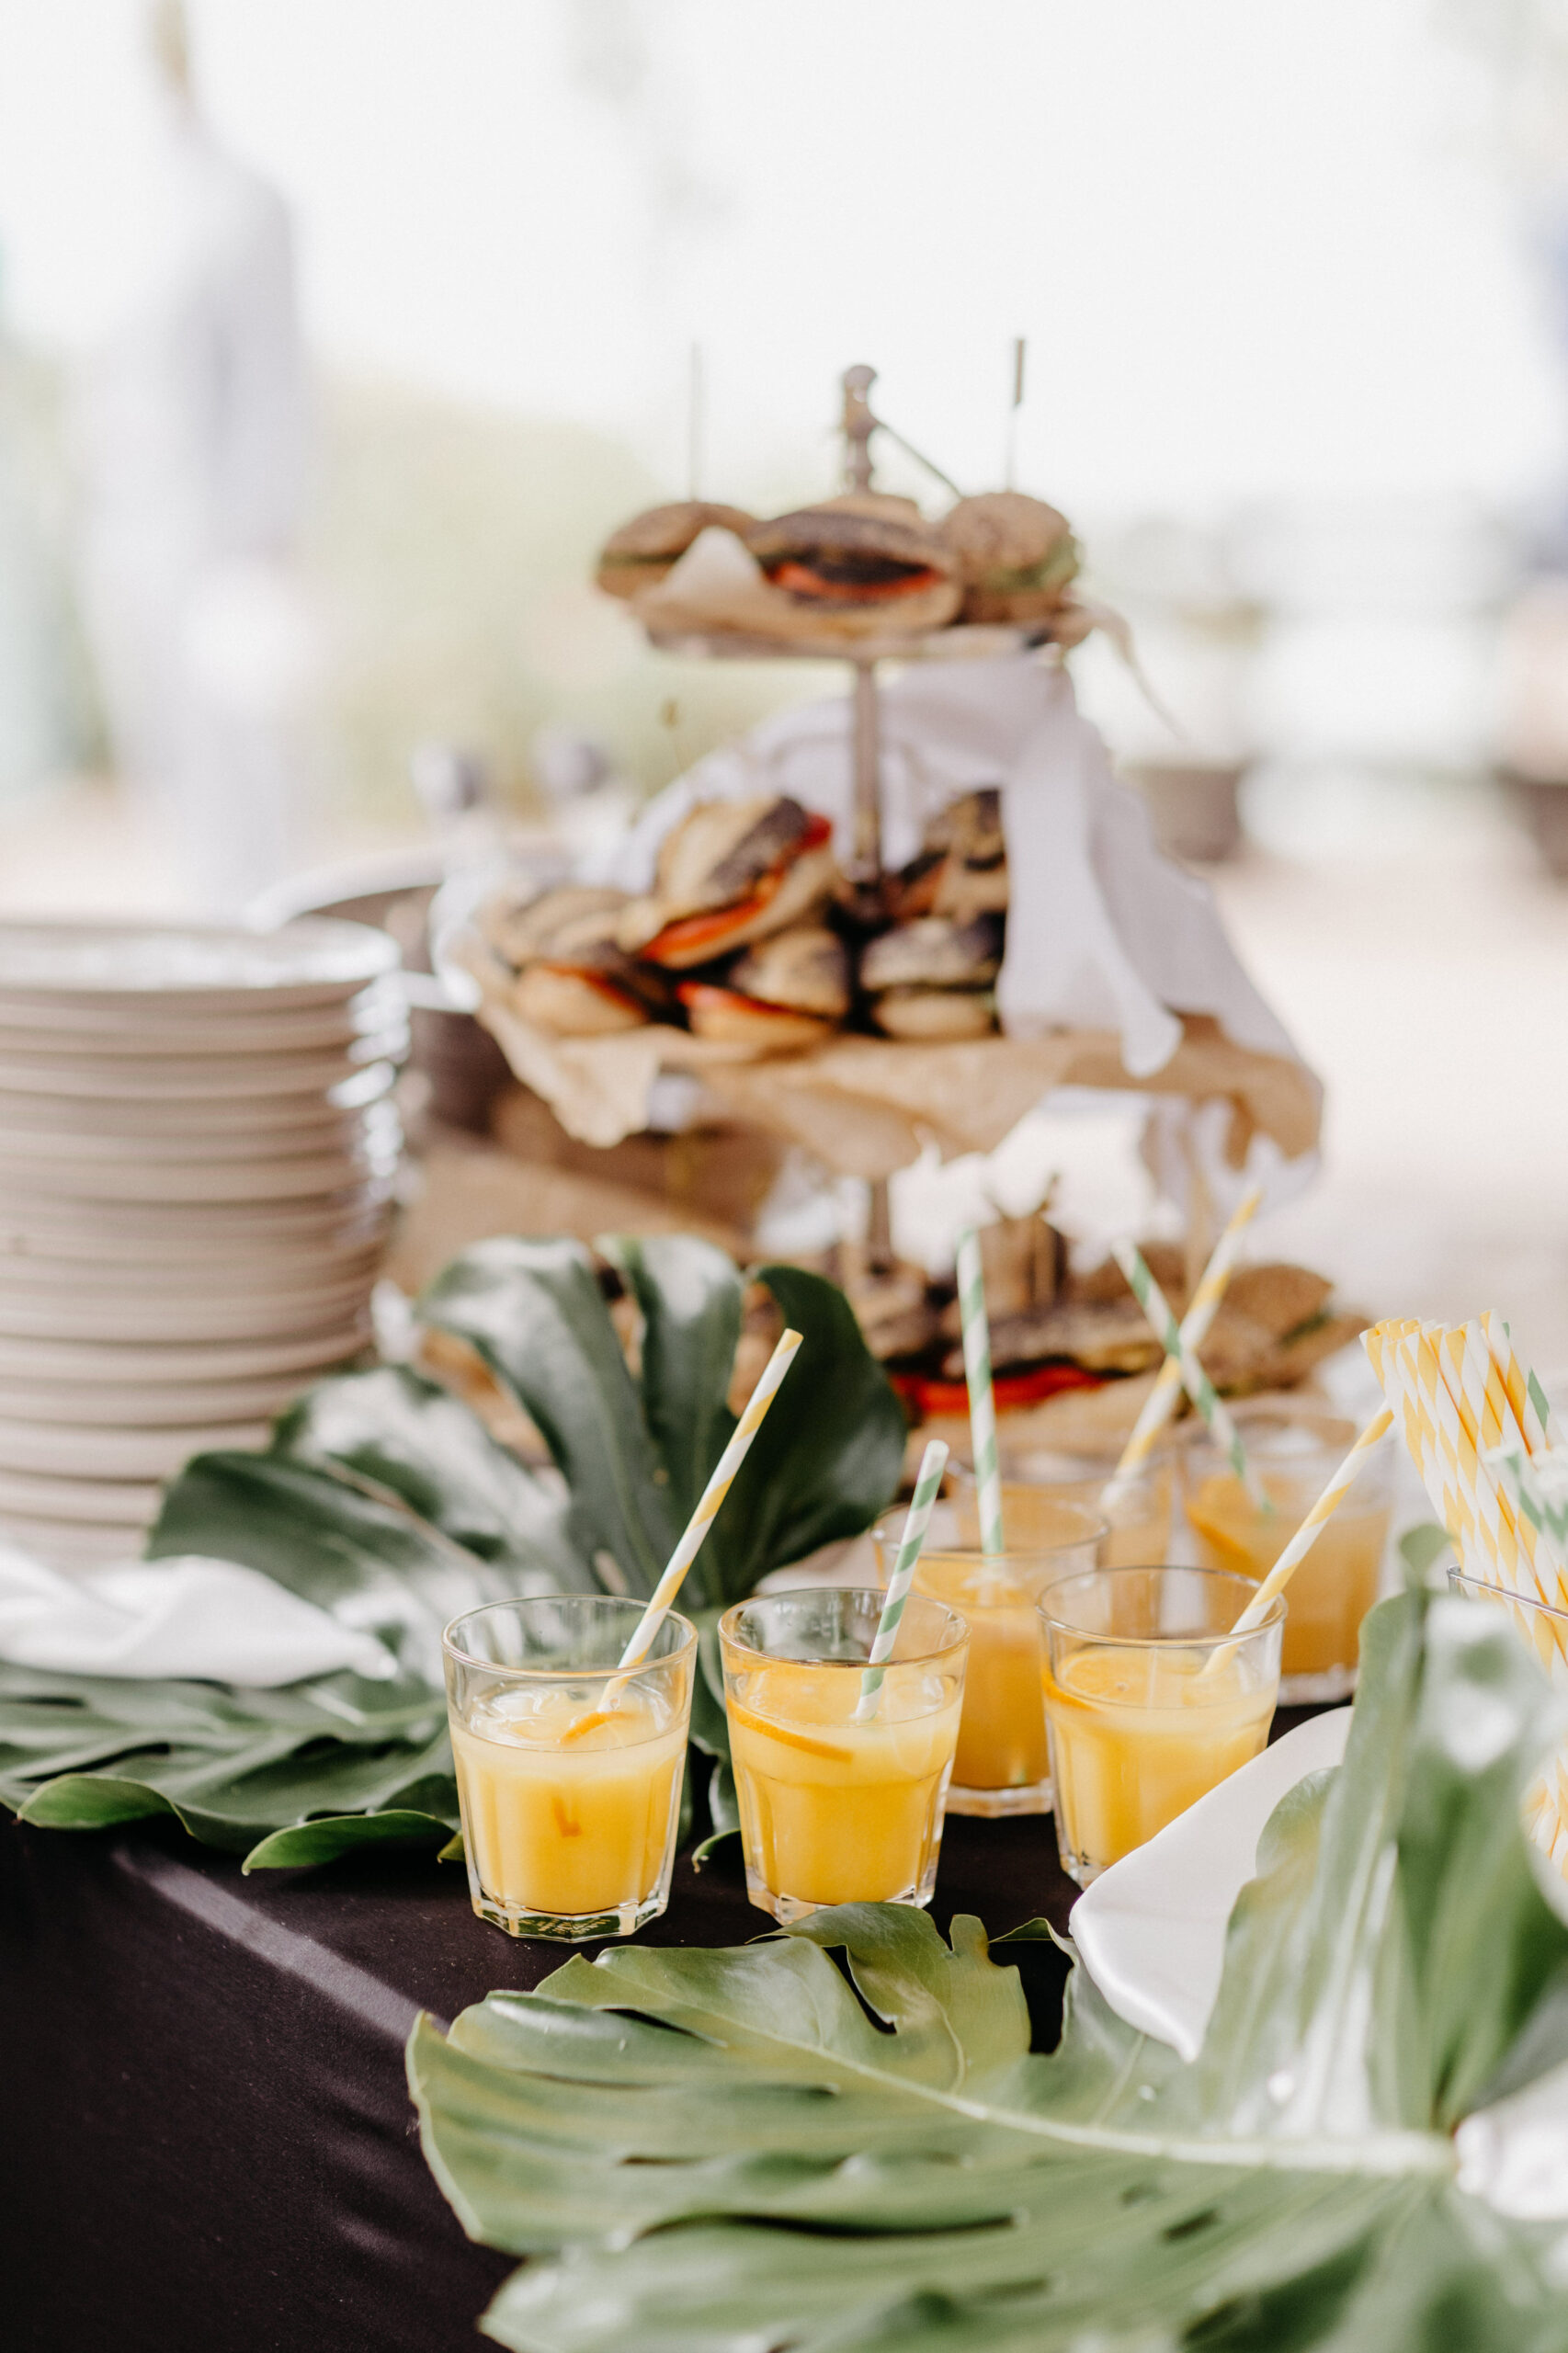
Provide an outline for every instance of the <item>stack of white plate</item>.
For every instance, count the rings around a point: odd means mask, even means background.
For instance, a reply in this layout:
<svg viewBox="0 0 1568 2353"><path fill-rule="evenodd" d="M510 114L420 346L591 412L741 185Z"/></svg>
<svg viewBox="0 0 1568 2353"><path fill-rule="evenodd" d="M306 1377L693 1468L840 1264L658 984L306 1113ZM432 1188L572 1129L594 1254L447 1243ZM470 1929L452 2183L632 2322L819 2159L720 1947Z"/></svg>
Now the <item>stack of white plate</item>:
<svg viewBox="0 0 1568 2353"><path fill-rule="evenodd" d="M257 1444L271 1415L315 1375L363 1347L401 1139L391 1092L408 1038L396 947L385 934L347 923L309 920L267 935L230 928L50 923L0 925L0 1533L65 1567L137 1551L164 1480L202 1448Z"/></svg>

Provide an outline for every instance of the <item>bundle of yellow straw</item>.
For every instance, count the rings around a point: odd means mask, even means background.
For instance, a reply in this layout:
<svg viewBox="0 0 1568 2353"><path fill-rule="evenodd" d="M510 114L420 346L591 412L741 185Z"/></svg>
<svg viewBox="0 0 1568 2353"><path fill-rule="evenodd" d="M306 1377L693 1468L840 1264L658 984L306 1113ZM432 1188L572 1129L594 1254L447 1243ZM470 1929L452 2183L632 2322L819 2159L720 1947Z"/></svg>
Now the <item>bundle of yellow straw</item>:
<svg viewBox="0 0 1568 2353"><path fill-rule="evenodd" d="M1392 1318L1363 1334L1364 1347L1438 1518L1448 1531L1464 1574L1509 1598L1568 1613L1568 1571L1551 1531L1531 1516L1517 1476L1550 1453L1552 1437L1545 1398L1520 1364L1502 1319L1490 1313L1457 1327ZM1526 1815L1531 1836L1568 1875L1568 1759L1558 1757L1527 1792ZM1535 1608L1515 1607L1514 1620L1553 1680L1568 1685L1568 1618L1547 1617Z"/></svg>

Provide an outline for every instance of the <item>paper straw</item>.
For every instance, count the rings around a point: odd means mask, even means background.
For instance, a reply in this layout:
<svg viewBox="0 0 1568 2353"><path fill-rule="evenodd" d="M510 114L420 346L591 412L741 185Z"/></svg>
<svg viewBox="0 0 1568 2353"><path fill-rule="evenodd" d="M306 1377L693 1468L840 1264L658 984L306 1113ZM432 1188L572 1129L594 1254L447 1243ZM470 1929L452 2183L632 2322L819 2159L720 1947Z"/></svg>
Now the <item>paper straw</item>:
<svg viewBox="0 0 1568 2353"><path fill-rule="evenodd" d="M1367 1454L1392 1427L1393 1413L1386 1404L1365 1427L1231 1630L1239 1635L1255 1629L1312 1546L1324 1525L1337 1508L1363 1464ZM1225 1653L1217 1648L1201 1672L1210 1674Z"/></svg>
<svg viewBox="0 0 1568 2353"><path fill-rule="evenodd" d="M949 1458L949 1447L939 1439L927 1443L861 1686L853 1721L864 1723L877 1713L886 1663L892 1653Z"/></svg>
<svg viewBox="0 0 1568 2353"><path fill-rule="evenodd" d="M632 1667L643 1659L674 1601L801 1344L802 1335L791 1329L785 1329L715 1469L621 1658L621 1668Z"/></svg>
<svg viewBox="0 0 1568 2353"><path fill-rule="evenodd" d="M618 1674L642 1663L678 1594L680 1587L801 1344L801 1334L785 1329L619 1661ZM562 1742L577 1738L606 1721L624 1687L613 1681L606 1686L602 1705L574 1721L562 1733Z"/></svg>
<svg viewBox="0 0 1568 2353"><path fill-rule="evenodd" d="M1512 1343L1510 1328L1494 1311L1485 1311L1480 1320L1529 1454L1533 1455L1558 1442L1549 1402L1533 1372L1528 1372L1521 1366Z"/></svg>
<svg viewBox="0 0 1568 2353"><path fill-rule="evenodd" d="M1218 1446L1226 1453L1233 1472L1258 1510L1271 1515L1275 1506L1250 1465L1236 1427L1196 1355L1184 1343L1181 1329L1140 1252L1132 1243L1122 1241L1113 1244L1113 1253L1168 1357L1177 1362L1181 1381Z"/></svg>
<svg viewBox="0 0 1568 2353"><path fill-rule="evenodd" d="M1243 1198L1226 1227L1196 1289L1180 1326L1183 1347L1196 1352L1208 1334L1230 1280L1244 1233L1262 1199L1262 1187L1255 1187ZM1170 1416L1182 1384L1180 1358L1168 1355L1161 1365L1153 1387L1136 1421L1103 1498L1108 1505L1120 1501L1123 1491L1142 1469L1154 1443Z"/></svg>
<svg viewBox="0 0 1568 2353"><path fill-rule="evenodd" d="M1006 1548L982 1255L978 1231L971 1226L960 1235L957 1256L957 1273L966 1382L968 1391L972 1462L976 1483L983 1552L990 1556L1000 1555Z"/></svg>

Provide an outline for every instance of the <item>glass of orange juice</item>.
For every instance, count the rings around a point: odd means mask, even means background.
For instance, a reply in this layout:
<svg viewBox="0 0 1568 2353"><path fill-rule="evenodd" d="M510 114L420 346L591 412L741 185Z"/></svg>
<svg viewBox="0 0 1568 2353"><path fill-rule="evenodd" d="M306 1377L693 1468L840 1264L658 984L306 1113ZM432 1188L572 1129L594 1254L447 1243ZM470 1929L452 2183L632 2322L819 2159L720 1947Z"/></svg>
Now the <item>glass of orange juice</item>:
<svg viewBox="0 0 1568 2353"><path fill-rule="evenodd" d="M1042 1689L1055 1790L1058 1847L1063 1869L1081 1886L1139 1846L1265 1746L1278 1696L1284 1599L1278 1597L1258 1626L1237 1639L1227 1633L1256 1590L1254 1581L1211 1569L1162 1567L1096 1570L1052 1583L1039 1604L1047 1644Z"/></svg>
<svg viewBox="0 0 1568 2353"><path fill-rule="evenodd" d="M1175 1443L1167 1437L1155 1446L1140 1472L1108 1496L1120 1452L1002 1442L999 1449L1004 1526L1009 1548L1028 1552L1050 1543L1053 1507L1063 1503L1084 1506L1107 1521L1102 1563L1112 1566L1157 1565L1168 1558L1175 1484ZM957 1461L949 1466L949 1482L961 1543L977 1546L981 1540L978 1491L971 1465Z"/></svg>
<svg viewBox="0 0 1568 2353"><path fill-rule="evenodd" d="M720 1622L726 1706L750 1901L781 1922L792 1922L824 1905L877 1900L926 1905L934 1890L946 1796L959 1730L969 1631L954 1611L914 1594L906 1603L874 1715L857 1721L863 1675L878 1624L883 1596L867 1588L805 1588L752 1599L729 1609Z"/></svg>
<svg viewBox="0 0 1568 2353"><path fill-rule="evenodd" d="M619 1674L616 1664L643 1613L639 1602L602 1596L565 1595L491 1604L453 1620L442 1636L449 1712L472 1901L480 1917L515 1936L578 1939L630 1934L666 1906L677 1831L698 1638L692 1623L673 1611L665 1620L642 1665Z"/></svg>
<svg viewBox="0 0 1568 2353"><path fill-rule="evenodd" d="M1287 1397L1251 1401L1232 1408L1247 1456L1274 1507L1266 1515L1249 1497L1224 1456L1206 1432L1195 1430L1183 1453L1184 1508L1204 1563L1254 1579L1264 1578L1356 1438L1356 1424L1310 1402ZM1281 1698L1286 1704L1334 1701L1355 1689L1360 1623L1377 1598L1391 1518L1394 1454L1392 1433L1370 1451L1344 1501L1327 1522L1289 1583L1283 1644Z"/></svg>
<svg viewBox="0 0 1568 2353"><path fill-rule="evenodd" d="M1031 1518L1034 1545L987 1557L979 1548L928 1540L915 1573L915 1588L957 1611L970 1626L970 1648L953 1780L947 1796L948 1812L986 1817L1051 1812L1052 1800L1041 1691L1043 1641L1036 1606L1045 1588L1059 1576L1091 1568L1101 1559L1106 1523L1090 1506L1040 1495ZM903 1529L890 1522L873 1532L882 1581L890 1577Z"/></svg>

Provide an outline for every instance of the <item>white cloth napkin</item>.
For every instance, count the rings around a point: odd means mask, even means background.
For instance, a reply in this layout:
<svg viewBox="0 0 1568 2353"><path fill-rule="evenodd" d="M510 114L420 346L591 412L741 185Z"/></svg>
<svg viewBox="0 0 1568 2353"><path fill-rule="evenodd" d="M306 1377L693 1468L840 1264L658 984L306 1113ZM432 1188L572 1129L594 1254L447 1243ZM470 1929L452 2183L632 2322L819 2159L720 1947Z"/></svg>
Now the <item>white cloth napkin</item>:
<svg viewBox="0 0 1568 2353"><path fill-rule="evenodd" d="M1228 1919L1243 1886L1255 1875L1258 1838L1278 1802L1306 1774L1341 1763L1352 1711L1346 1706L1314 1717L1287 1734L1217 1786L1148 1842L1106 1870L1074 1903L1068 1927L1091 1975L1111 2007L1129 2023L1173 2047L1189 2063L1198 2056L1220 1986Z"/></svg>
<svg viewBox="0 0 1568 2353"><path fill-rule="evenodd" d="M1219 1991L1229 1915L1244 1885L1254 1875L1258 1837L1276 1805L1306 1775L1341 1762L1352 1713L1347 1706L1312 1719L1283 1737L1093 1883L1073 1906L1069 1928L1086 1969L1111 2008L1128 2023L1172 2046L1189 2063L1197 2056ZM1568 2069L1567 2065L1551 2072L1525 2090L1466 2118L1455 2134L1459 2186L1500 2211L1526 2220L1568 2219Z"/></svg>
<svg viewBox="0 0 1568 2353"><path fill-rule="evenodd" d="M0 1660L52 1672L141 1678L190 1678L266 1688L346 1668L381 1681L396 1674L396 1660L374 1634L350 1628L265 1575L237 1563L196 1555L120 1563L70 1578L0 1541Z"/></svg>
<svg viewBox="0 0 1568 2353"><path fill-rule="evenodd" d="M1300 1062L1293 1041L1247 975L1225 936L1207 885L1158 853L1142 800L1114 778L1104 740L1078 710L1069 674L1052 659L1014 654L1004 658L915 664L881 691L883 858L896 868L915 855L927 820L961 790L1000 785L1013 899L998 996L1006 1030L1021 1037L1061 1026L1119 1029L1127 1070L1145 1078L1167 1063L1182 1036L1178 1013L1210 1015L1237 1045ZM662 839L700 801L786 792L833 820L842 850L852 839L851 709L847 695L789 708L703 759L653 799L631 831L585 866L582 878L641 892L650 889ZM1253 1181L1264 1182L1271 1200L1287 1199L1315 1173L1315 1153L1287 1165L1267 1137L1255 1139L1256 1162L1232 1171L1205 1129L1193 1139L1222 1210Z"/></svg>

